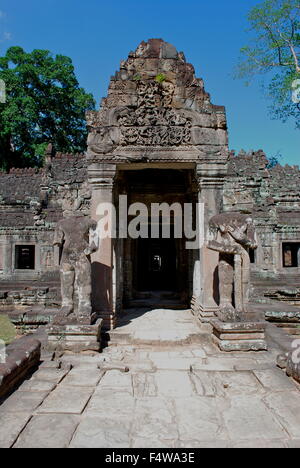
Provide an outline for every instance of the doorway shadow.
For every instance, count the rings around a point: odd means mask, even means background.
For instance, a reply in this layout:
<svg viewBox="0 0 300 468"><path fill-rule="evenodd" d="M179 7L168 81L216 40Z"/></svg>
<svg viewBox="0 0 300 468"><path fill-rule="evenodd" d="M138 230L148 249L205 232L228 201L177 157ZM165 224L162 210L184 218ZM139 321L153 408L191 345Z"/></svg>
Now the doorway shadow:
<svg viewBox="0 0 300 468"><path fill-rule="evenodd" d="M213 297L217 305L220 305L220 292L219 283L220 285L219 278L219 268L220 267L216 266L213 277Z"/></svg>
<svg viewBox="0 0 300 468"><path fill-rule="evenodd" d="M92 276L92 307L94 311L99 312L104 311L108 311L112 309L112 268L99 262L92 262L91 268Z"/></svg>

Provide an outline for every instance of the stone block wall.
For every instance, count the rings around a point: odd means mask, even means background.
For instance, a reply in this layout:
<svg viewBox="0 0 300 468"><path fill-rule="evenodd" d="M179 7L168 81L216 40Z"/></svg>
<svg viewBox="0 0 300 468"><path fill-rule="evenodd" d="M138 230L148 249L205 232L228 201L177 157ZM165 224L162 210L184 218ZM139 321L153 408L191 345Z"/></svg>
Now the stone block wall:
<svg viewBox="0 0 300 468"><path fill-rule="evenodd" d="M39 365L41 352L41 343L37 340L30 336L27 336L16 340L13 343L6 347L6 362L1 364L0 365L0 401L4 397L25 379L27 375Z"/></svg>
<svg viewBox="0 0 300 468"><path fill-rule="evenodd" d="M300 287L300 254L298 265L290 268L285 266L283 248L285 244L300 245L300 171L298 166L283 166L279 164L272 168L269 167L269 162L264 152L260 151L247 153L243 152L237 155L232 151L229 161L228 175L225 181L223 198L225 211L238 211L251 214L255 221L258 239L258 248L255 254L254 261L251 266L252 270L253 297L261 295L268 291L276 289Z"/></svg>

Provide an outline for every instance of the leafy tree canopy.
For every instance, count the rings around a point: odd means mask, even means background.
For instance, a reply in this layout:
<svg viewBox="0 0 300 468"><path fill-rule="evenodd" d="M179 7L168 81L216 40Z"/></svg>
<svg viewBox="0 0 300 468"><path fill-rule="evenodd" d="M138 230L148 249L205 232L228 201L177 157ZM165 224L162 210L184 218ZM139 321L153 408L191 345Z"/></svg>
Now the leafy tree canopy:
<svg viewBox="0 0 300 468"><path fill-rule="evenodd" d="M85 150L87 134L85 119L85 111L95 108L93 96L80 88L74 72L74 67L70 58L61 55L53 56L48 50L35 50L28 54L20 47L12 47L7 50L5 57L0 57L0 79L4 81L6 86L6 102L0 102L0 167L4 168L41 165L46 144L51 142L57 151L66 152L81 152Z"/></svg>
<svg viewBox="0 0 300 468"><path fill-rule="evenodd" d="M272 100L272 112L274 116L284 121L290 118L295 120L297 128L300 128L300 80L300 44L300 0L267 0L252 9L249 13L248 18L253 36L252 43L241 49L242 57L238 69L237 77L250 78L257 74L267 74L269 80L268 85L268 93Z"/></svg>

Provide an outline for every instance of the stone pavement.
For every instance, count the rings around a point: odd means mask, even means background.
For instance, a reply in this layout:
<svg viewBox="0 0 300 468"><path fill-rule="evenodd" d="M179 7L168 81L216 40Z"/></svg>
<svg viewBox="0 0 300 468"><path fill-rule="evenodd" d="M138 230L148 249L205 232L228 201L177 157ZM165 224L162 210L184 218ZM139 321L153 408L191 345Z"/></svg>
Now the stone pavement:
<svg viewBox="0 0 300 468"><path fill-rule="evenodd" d="M45 360L38 370L11 395L0 407L0 447L30 448L39 447L79 447L130 448L148 447L155 448L249 447L300 447L300 387L288 378L275 366L277 351L272 343L268 352L254 353L221 353L211 342L207 325L197 329L200 343L179 344L175 342L171 345L148 344L113 346L106 348L101 355L76 355L66 354L57 361ZM195 330L194 318L187 312L183 312L182 318L186 328ZM177 313L168 311L168 327L171 331L180 318ZM157 321L157 313L153 311L152 320ZM150 326L151 317L150 313L145 316Z"/></svg>
<svg viewBox="0 0 300 468"><path fill-rule="evenodd" d="M115 343L131 344L144 345L142 344L158 345L188 344L194 342L199 342L199 327L197 323L189 310L148 309L133 309L126 311L126 315L119 319L117 329L113 330L110 334L111 341Z"/></svg>

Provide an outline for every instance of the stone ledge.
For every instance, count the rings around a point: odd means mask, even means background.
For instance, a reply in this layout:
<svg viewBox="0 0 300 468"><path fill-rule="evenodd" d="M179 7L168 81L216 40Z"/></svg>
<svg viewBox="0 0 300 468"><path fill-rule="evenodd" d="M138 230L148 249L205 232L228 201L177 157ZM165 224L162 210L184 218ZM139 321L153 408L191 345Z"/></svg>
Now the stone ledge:
<svg viewBox="0 0 300 468"><path fill-rule="evenodd" d="M300 311L295 308L295 311L275 311L267 310L265 313L265 318L266 320L271 322L288 323L300 323Z"/></svg>
<svg viewBox="0 0 300 468"><path fill-rule="evenodd" d="M48 339L48 349L52 351L71 351L77 353L85 351L93 351L100 352L101 348L101 332L103 320L99 319L95 325L83 325L79 324L51 325L47 327Z"/></svg>
<svg viewBox="0 0 300 468"><path fill-rule="evenodd" d="M212 319L210 322L213 327L213 342L218 346L221 351L229 352L234 351L267 351L267 344L265 340L265 329L266 325L262 322L242 322L226 323L216 319Z"/></svg>
<svg viewBox="0 0 300 468"><path fill-rule="evenodd" d="M263 322L222 322L217 319L212 319L210 322L216 330L222 333L258 333L265 332L266 324Z"/></svg>
<svg viewBox="0 0 300 468"><path fill-rule="evenodd" d="M4 364L0 364L0 398L2 398L10 392L15 387L22 382L29 372L39 365L41 353L41 344L38 340L33 338L30 336L25 336L15 341L6 348L6 361Z"/></svg>

